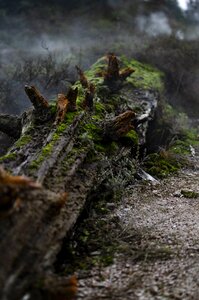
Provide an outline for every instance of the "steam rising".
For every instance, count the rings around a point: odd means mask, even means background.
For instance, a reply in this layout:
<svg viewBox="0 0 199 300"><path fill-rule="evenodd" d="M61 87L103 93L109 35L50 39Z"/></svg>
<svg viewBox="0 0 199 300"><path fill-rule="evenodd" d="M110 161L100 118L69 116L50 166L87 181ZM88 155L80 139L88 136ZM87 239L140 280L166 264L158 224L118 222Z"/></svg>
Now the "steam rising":
<svg viewBox="0 0 199 300"><path fill-rule="evenodd" d="M29 106L23 88L25 84L36 84L45 96L51 99L55 98L57 93L61 90L68 80L73 81L77 78L73 66L78 63L82 68L86 68L98 58L108 52L114 52L118 54L124 54L131 57L144 53L149 45L153 44L153 39L175 35L177 39L198 39L199 33L197 24L190 26L184 25L186 15L176 6L178 22L173 15L173 7L169 10L166 4L162 1L154 7L149 5L151 1L110 0L104 1L92 1L88 0L85 5L79 5L84 1L65 1L62 7L35 7L27 12L11 15L0 10L1 18L0 41L0 112L20 113ZM185 1L178 1L182 9L187 9ZM199 19L197 9L194 14L197 23Z"/></svg>
<svg viewBox="0 0 199 300"><path fill-rule="evenodd" d="M137 25L140 31L141 31L152 37L154 37L160 35L170 35L172 32L172 30L169 24L169 21L165 14L161 12L157 12L159 13L153 13L148 16L149 17L142 16L138 16L137 19Z"/></svg>
<svg viewBox="0 0 199 300"><path fill-rule="evenodd" d="M181 9L186 10L188 7L189 0L178 0L178 3L181 8Z"/></svg>

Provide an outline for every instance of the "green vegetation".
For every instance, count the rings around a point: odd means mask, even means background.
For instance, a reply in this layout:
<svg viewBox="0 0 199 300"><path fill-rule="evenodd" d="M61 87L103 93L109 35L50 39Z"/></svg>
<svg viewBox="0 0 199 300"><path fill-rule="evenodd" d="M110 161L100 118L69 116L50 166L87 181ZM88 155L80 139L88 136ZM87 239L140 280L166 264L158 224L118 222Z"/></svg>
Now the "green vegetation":
<svg viewBox="0 0 199 300"><path fill-rule="evenodd" d="M184 165L185 161L174 155L171 152L167 151L160 151L159 153L155 153L151 154L148 155L144 162L144 166L147 172L152 175L158 178L163 178L169 175L169 174L177 172L180 168Z"/></svg>
<svg viewBox="0 0 199 300"><path fill-rule="evenodd" d="M32 161L30 165L30 169L37 169L44 160L47 157L51 154L55 145L57 141L61 135L68 127L73 122L74 118L77 114L76 112L68 112L66 116L66 118L64 122L59 125L58 126L55 131L50 142L45 146L42 148L41 153L36 160Z"/></svg>
<svg viewBox="0 0 199 300"><path fill-rule="evenodd" d="M186 198L195 199L199 197L199 193L194 191L188 190L181 190L181 194Z"/></svg>
<svg viewBox="0 0 199 300"><path fill-rule="evenodd" d="M130 142L130 143L134 145L138 145L139 139L138 140L138 135L135 130L133 130L133 129L129 131L124 137L125 140Z"/></svg>
<svg viewBox="0 0 199 300"><path fill-rule="evenodd" d="M191 152L191 147L194 147L199 145L199 140L197 130L193 129L184 129L181 134L181 137L173 142L171 145L170 150L175 153L178 154L185 155L187 154L188 156Z"/></svg>
<svg viewBox="0 0 199 300"><path fill-rule="evenodd" d="M162 72L161 72L157 69L152 67L152 66L145 64L133 59L134 60L129 61L124 57L122 57L122 61L125 67L130 67L134 69L136 71L130 76L126 78L127 82L131 83L135 88L148 89L152 89L157 91L162 92L164 88L163 81L164 76Z"/></svg>
<svg viewBox="0 0 199 300"><path fill-rule="evenodd" d="M50 103L50 110L52 115L54 116L56 113L56 108L57 110L56 106L56 102L54 100L53 103Z"/></svg>
<svg viewBox="0 0 199 300"><path fill-rule="evenodd" d="M9 153L1 157L0 158L0 162L3 162L9 160L15 160L17 156L16 153Z"/></svg>
<svg viewBox="0 0 199 300"><path fill-rule="evenodd" d="M199 141L197 133L194 129L183 129L180 134L178 138L170 143L166 150L163 149L157 153L153 153L148 155L144 162L144 165L146 169L150 174L159 178L163 178L169 175L169 174L177 172L181 168L186 165L189 164L187 156L191 154L191 147L197 146L199 145Z"/></svg>
<svg viewBox="0 0 199 300"><path fill-rule="evenodd" d="M15 146L16 147L22 147L28 144L32 139L31 135L29 134L24 134L26 135L22 135L22 137L18 140L16 141Z"/></svg>
<svg viewBox="0 0 199 300"><path fill-rule="evenodd" d="M111 190L107 190L107 188L103 186L103 194L101 190L97 192L93 196L95 201L91 201L83 214L84 218L83 220L73 236L70 240L66 242L66 247L64 251L64 255L66 259L66 270L67 274L77 269L82 270L89 270L93 266L107 266L113 263L114 255L117 250L118 240L116 236L111 234L113 232L112 230L117 224L116 220L111 217L112 208L108 206L108 202L113 202L112 205L117 200ZM108 223L107 221L108 217L110 219ZM119 231L119 225L118 228Z"/></svg>
<svg viewBox="0 0 199 300"><path fill-rule="evenodd" d="M155 149L157 153L152 153L148 155L144 162L145 167L147 172L156 177L161 178L168 176L169 174L177 172L181 168L189 163L188 160L188 156L194 151L194 147L199 145L199 140L197 130L189 127L189 122L188 118L186 114L178 111L168 104L161 101L159 108L157 112L157 116L152 129L150 133L148 138L148 142L153 146L155 145L159 146L159 149Z"/></svg>

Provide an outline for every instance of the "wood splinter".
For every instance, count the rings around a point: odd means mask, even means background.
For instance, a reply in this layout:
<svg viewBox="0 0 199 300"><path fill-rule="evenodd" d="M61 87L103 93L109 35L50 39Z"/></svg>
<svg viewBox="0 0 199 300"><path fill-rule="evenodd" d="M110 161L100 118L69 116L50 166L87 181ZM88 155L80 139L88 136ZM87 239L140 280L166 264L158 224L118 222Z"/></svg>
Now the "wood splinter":
<svg viewBox="0 0 199 300"><path fill-rule="evenodd" d="M73 112L77 110L76 103L78 92L78 88L76 87L75 89L71 88L69 90L67 94L67 99L69 100L68 107L68 111Z"/></svg>
<svg viewBox="0 0 199 300"><path fill-rule="evenodd" d="M134 120L136 116L135 112L129 110L117 116L105 124L104 135L107 137L112 139L113 140L117 140L126 134L135 127L133 125L133 120Z"/></svg>
<svg viewBox="0 0 199 300"><path fill-rule="evenodd" d="M112 54L108 54L107 59L108 57L108 66L107 70L104 74L104 77L105 83L108 83L120 80L123 81L135 71L133 68L129 67L124 69L120 71L119 68L119 62L117 58L114 54L110 53Z"/></svg>
<svg viewBox="0 0 199 300"><path fill-rule="evenodd" d="M82 104L82 107L85 109L92 110L93 108L93 101L95 94L95 85L93 83L89 82L84 73L77 65L76 67L80 78L80 82L82 86L85 90L85 96L84 100Z"/></svg>
<svg viewBox="0 0 199 300"><path fill-rule="evenodd" d="M69 101L64 94L58 94L57 103L57 112L55 122L54 124L56 125L64 121L65 117L65 116L67 112Z"/></svg>
<svg viewBox="0 0 199 300"><path fill-rule="evenodd" d="M52 275L47 275L43 281L43 284L42 293L45 298L45 299L58 300L72 300L76 299L77 290L78 288L78 284L77 277L74 275L68 278L64 277L60 278L57 277Z"/></svg>
<svg viewBox="0 0 199 300"><path fill-rule="evenodd" d="M95 88L94 84L90 83L89 90L86 91L85 98L82 104L82 107L85 109L92 110L93 108L93 101L95 94Z"/></svg>
<svg viewBox="0 0 199 300"><path fill-rule="evenodd" d="M14 211L18 211L21 205L21 193L22 195L24 189L36 189L41 188L40 184L25 176L15 176L11 175L7 172L0 165L0 193L1 197L0 206L0 218L6 217Z"/></svg>
<svg viewBox="0 0 199 300"><path fill-rule="evenodd" d="M18 186L24 187L41 188L41 185L38 183L34 181L30 178L25 176L15 176L11 175L3 169L4 168L0 166L0 184L5 185Z"/></svg>
<svg viewBox="0 0 199 300"><path fill-rule="evenodd" d="M57 110L55 122L54 124L56 125L64 121L66 114L69 110L69 112L73 112L77 110L76 105L76 101L78 92L78 88L73 89L71 88L70 88L68 93L66 97L64 94L58 94L57 101Z"/></svg>
<svg viewBox="0 0 199 300"><path fill-rule="evenodd" d="M84 73L80 68L81 67L76 66L77 72L79 76L80 80L80 82L83 88L89 88L89 83Z"/></svg>
<svg viewBox="0 0 199 300"><path fill-rule="evenodd" d="M30 100L34 107L36 111L38 111L45 110L49 108L49 104L48 102L40 93L36 88L35 86L30 86L26 85L25 87L25 91Z"/></svg>
<svg viewBox="0 0 199 300"><path fill-rule="evenodd" d="M108 54L107 59L108 57L108 65L107 72L105 74L105 80L110 81L120 80L119 79L119 63L117 57L113 54Z"/></svg>

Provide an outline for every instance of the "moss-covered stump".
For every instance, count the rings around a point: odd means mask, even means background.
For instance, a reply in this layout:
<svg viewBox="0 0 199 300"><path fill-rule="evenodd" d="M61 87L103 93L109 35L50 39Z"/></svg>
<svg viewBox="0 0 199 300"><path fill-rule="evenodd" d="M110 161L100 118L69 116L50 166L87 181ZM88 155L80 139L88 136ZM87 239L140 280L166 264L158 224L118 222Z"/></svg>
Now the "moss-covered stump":
<svg viewBox="0 0 199 300"><path fill-rule="evenodd" d="M26 91L34 107L29 112L25 112L17 123L21 124L21 135L5 156L0 158L0 162L4 169L16 176L4 175L0 179L0 190L3 196L0 200L1 217L0 222L0 232L4 239L0 243L0 275L0 290L1 296L7 299L20 299L27 294L31 297L31 290L44 290L39 278L47 271L52 271L55 260L64 239L71 231L85 205L88 196L104 182L116 176L123 170L122 177L123 186L132 181L136 170L138 150L145 145L148 122L153 118L157 105L159 94L163 90L162 74L149 66L144 65L134 60L129 61L125 58L116 59L113 55L108 55L109 65L106 57L100 58L85 74L78 68L80 79L66 95L59 94L57 103L49 104L34 87L26 87ZM17 179L21 180L24 175L36 182L40 187L36 189L12 185Z"/></svg>

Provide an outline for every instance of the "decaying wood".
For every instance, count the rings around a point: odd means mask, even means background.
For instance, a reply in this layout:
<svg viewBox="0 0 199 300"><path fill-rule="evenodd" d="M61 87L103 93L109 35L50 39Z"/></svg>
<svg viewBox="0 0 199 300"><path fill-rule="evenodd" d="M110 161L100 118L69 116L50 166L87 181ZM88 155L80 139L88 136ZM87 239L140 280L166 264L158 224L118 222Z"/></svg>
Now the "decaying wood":
<svg viewBox="0 0 199 300"><path fill-rule="evenodd" d="M5 157L1 161L3 168L0 169L0 234L1 238L0 245L0 298L9 300L29 299L72 299L77 289L77 280L73 277L63 277L53 274L53 268L64 239L71 233L90 195L103 181L109 179L110 169L115 170L127 157L131 158L131 149L124 147L118 143L118 150L109 158L109 153L105 151L98 153L95 144L95 139L105 142L105 145L117 141L133 129L133 125L138 124L143 126L142 133L145 137L148 120L144 119L146 115L151 116L157 103L155 94L149 91L140 92L120 86L120 92L116 91L119 98L118 103L109 103L115 108L111 111L107 110L104 114L104 118L94 115L96 109L94 101L104 101L100 94L95 91L95 86L89 82L83 72L78 68L81 83L85 90L85 98L81 104L76 107L77 89L71 89L66 96L62 94L58 95L57 116L52 116L50 107L47 102L34 87L26 87L25 89L34 107L28 114L24 114L22 120L39 120L39 122L31 122L31 127L22 132L21 138L28 137L28 143L14 144ZM118 77L123 80L131 70L119 72L117 59L113 55L109 66L111 78L117 81ZM70 111L74 111L74 117L70 124L63 122L63 126L55 126L53 122L61 123ZM140 105L141 113L137 116L130 107L135 100L134 106ZM97 127L102 136L96 136L90 130ZM10 175L6 170L12 170L14 175ZM111 88L108 95L111 96ZM126 99L125 104L122 97ZM96 158L91 159L92 155Z"/></svg>
<svg viewBox="0 0 199 300"><path fill-rule="evenodd" d="M72 89L74 88L70 88L67 95L67 99L69 100L68 109L68 111L73 112L77 110L76 103L78 92L78 88Z"/></svg>
<svg viewBox="0 0 199 300"><path fill-rule="evenodd" d="M89 82L83 71L78 67L76 66L80 79L80 82L83 88L84 88L85 94L84 100L82 104L82 107L87 110L90 110L90 112L93 108L93 101L95 94L95 85L93 83Z"/></svg>
<svg viewBox="0 0 199 300"><path fill-rule="evenodd" d="M134 72L136 71L132 68L128 67L129 68L126 68L120 71L120 72L119 76L122 81L124 80Z"/></svg>
<svg viewBox="0 0 199 300"><path fill-rule="evenodd" d="M88 90L86 90L85 94L85 98L82 104L82 107L85 109L92 110L93 108L93 101L95 94L95 88L94 84L90 83L89 86Z"/></svg>
<svg viewBox="0 0 199 300"><path fill-rule="evenodd" d="M75 298L77 292L78 284L76 276L73 276L69 278L55 278L57 277L51 275L45 278L44 279L44 287L42 291L45 299L60 300L74 299L74 296Z"/></svg>
<svg viewBox="0 0 199 300"><path fill-rule="evenodd" d="M134 128L133 123L134 120L136 115L133 111L127 111L106 122L104 128L104 133L105 137L107 137L113 140L117 140L126 134L132 129Z"/></svg>
<svg viewBox="0 0 199 300"><path fill-rule="evenodd" d="M50 111L48 102L40 93L34 86L30 86L26 85L25 87L25 91L34 108L33 112L32 116L33 115L32 119L33 119L35 123L43 123L51 119L52 117L51 111Z"/></svg>
<svg viewBox="0 0 199 300"><path fill-rule="evenodd" d="M25 87L25 91L34 107L36 111L44 110L49 107L48 101L44 98L36 88L37 87L31 86L26 85Z"/></svg>
<svg viewBox="0 0 199 300"><path fill-rule="evenodd" d="M64 94L58 94L57 101L57 112L55 122L56 125L64 121L65 116L67 112L68 108L69 101Z"/></svg>
<svg viewBox="0 0 199 300"><path fill-rule="evenodd" d="M108 81L114 81L119 80L119 63L117 58L114 54L110 54L107 56L108 60L108 64L107 73L105 75L105 80Z"/></svg>
<svg viewBox="0 0 199 300"><path fill-rule="evenodd" d="M0 218L5 217L10 214L18 210L21 204L21 195L25 189L26 190L31 191L31 189L40 188L42 188L40 184L27 177L23 176L13 176L11 175L7 172L0 166L0 193L1 197L0 206Z"/></svg>
<svg viewBox="0 0 199 300"><path fill-rule="evenodd" d="M81 67L76 66L77 71L79 76L82 87L86 89L87 88L89 88L89 84L87 79L84 73L80 68Z"/></svg>
<svg viewBox="0 0 199 300"><path fill-rule="evenodd" d="M71 88L70 88L66 96L63 94L58 94L57 101L57 111L56 115L55 124L56 125L64 121L67 111L71 112L75 112L77 110L76 103L77 96L78 92L78 88L73 89Z"/></svg>
<svg viewBox="0 0 199 300"><path fill-rule="evenodd" d="M106 84L110 85L115 82L119 81L123 81L135 71L134 69L130 67L120 70L118 58L113 54L108 54L107 58L108 60L108 66L107 70L104 74L104 80Z"/></svg>

